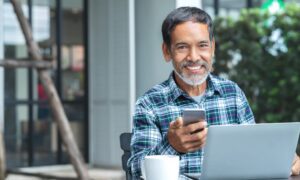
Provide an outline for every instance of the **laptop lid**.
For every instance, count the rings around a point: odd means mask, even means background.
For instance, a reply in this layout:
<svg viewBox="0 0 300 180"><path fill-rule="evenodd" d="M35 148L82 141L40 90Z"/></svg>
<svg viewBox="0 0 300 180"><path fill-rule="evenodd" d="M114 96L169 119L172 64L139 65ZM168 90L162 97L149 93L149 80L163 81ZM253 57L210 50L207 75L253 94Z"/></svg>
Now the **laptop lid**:
<svg viewBox="0 0 300 180"><path fill-rule="evenodd" d="M269 123L267 124L239 125L209 126L207 140L204 149L204 156L202 168L201 180L206 179L243 179L266 178L288 178L290 175L292 162L294 157L299 136L300 130L300 123Z"/></svg>

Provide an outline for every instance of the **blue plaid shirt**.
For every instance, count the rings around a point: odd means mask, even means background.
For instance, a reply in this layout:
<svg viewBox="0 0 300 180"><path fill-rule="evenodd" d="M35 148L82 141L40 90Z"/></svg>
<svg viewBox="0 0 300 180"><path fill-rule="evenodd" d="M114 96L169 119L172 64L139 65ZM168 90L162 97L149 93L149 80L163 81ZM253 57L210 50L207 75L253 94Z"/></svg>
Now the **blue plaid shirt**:
<svg viewBox="0 0 300 180"><path fill-rule="evenodd" d="M202 148L197 151L183 154L176 152L169 143L166 136L169 127L169 123L182 115L183 109L189 108L204 108L206 112L207 125L239 124L245 124L255 123L253 114L245 96L241 89L234 82L217 77L210 74L207 80L207 87L204 96L199 103L197 102L185 92L178 87L174 80L173 73L172 73L167 81L155 86L137 100L135 112L133 118L133 134L131 142L131 149L132 155L128 161L128 165L131 169L132 174L134 179L139 179L141 172L141 162L146 155L155 155L159 154L176 155L180 155L180 173L200 173L203 156Z"/></svg>

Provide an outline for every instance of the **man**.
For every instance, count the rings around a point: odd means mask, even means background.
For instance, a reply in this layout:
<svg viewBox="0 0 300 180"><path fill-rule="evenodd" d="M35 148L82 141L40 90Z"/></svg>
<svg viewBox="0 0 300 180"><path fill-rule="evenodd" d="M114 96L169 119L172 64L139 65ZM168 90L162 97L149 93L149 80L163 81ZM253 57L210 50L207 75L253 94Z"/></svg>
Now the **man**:
<svg viewBox="0 0 300 180"><path fill-rule="evenodd" d="M162 32L163 40L162 49L164 57L167 62L172 62L174 69L167 81L155 86L138 99L136 105L135 113L133 117L133 135L131 143L132 151L132 155L128 162L134 179L138 179L141 175L141 162L146 155L161 154L180 156L180 173L197 173L201 172L201 166L203 158L203 153L202 149L205 143L208 125L235 124L251 124L255 123L253 114L245 96L242 91L234 82L220 78L210 74L213 68L213 59L215 48L212 20L207 13L197 8L191 7L183 7L174 10L167 16L162 25ZM184 126L182 118L182 110L191 108L203 108L206 112L206 120ZM299 173L300 169L300 165L297 155L293 168L293 174Z"/></svg>

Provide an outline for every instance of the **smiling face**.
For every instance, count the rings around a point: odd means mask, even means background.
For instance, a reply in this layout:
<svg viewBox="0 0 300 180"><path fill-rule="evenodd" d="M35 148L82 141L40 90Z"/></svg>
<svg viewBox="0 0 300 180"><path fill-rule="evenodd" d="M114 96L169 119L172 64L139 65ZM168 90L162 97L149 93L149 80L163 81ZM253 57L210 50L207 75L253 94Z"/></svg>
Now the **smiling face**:
<svg viewBox="0 0 300 180"><path fill-rule="evenodd" d="M175 73L175 77L177 81L181 81L190 86L197 86L202 84L206 79L209 73L212 69L212 62L215 46L214 41L209 39L209 33L207 25L191 21L188 21L181 24L177 25L171 34L171 43L169 47L164 43L162 48L166 61L172 61Z"/></svg>

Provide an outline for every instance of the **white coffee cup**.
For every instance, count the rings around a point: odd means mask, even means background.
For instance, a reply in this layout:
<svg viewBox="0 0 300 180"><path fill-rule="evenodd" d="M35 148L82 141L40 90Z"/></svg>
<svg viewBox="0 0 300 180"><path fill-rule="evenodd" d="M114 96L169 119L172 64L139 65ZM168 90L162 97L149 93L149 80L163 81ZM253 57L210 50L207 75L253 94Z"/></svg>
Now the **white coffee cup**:
<svg viewBox="0 0 300 180"><path fill-rule="evenodd" d="M143 163L142 162L143 175L146 179L147 180L178 180L179 176L179 156L169 155L152 155L150 156L146 156Z"/></svg>

